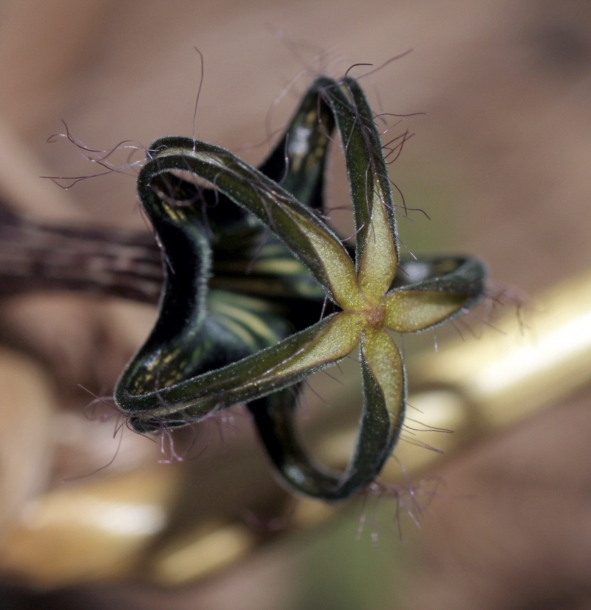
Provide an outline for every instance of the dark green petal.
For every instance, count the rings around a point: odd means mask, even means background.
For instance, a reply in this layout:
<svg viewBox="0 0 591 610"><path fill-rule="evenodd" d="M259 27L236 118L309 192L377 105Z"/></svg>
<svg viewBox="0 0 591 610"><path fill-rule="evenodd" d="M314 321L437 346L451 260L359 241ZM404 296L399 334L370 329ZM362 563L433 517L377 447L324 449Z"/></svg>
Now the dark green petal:
<svg viewBox="0 0 591 610"><path fill-rule="evenodd" d="M309 209L257 170L246 164L227 150L208 144L186 138L164 138L153 144L157 156L141 170L138 180L138 187L142 201L151 197L152 182L158 175L178 171L189 173L207 181L232 200L252 213L287 245L296 257L305 264L331 297L338 303L342 301L348 302L350 295L355 293L356 279L353 264L346 250L332 230Z"/></svg>
<svg viewBox="0 0 591 610"><path fill-rule="evenodd" d="M180 380L173 385L150 391L136 392L126 373L116 388L115 398L120 409L134 417L131 423L138 422L138 427L145 430L144 420L152 422L156 420L176 418L188 423L203 419L216 410L259 398L294 384L315 372L334 364L348 355L357 345L364 321L362 316L342 313L333 315L271 347L244 358L227 366L208 371L196 377Z"/></svg>
<svg viewBox="0 0 591 610"><path fill-rule="evenodd" d="M340 474L328 469L311 458L302 447L297 435L295 421L296 393L291 389L252 403L249 407L262 441L271 459L284 481L295 490L306 495L331 502L345 500L370 485L379 473L390 455L399 435L404 413L405 379L400 356L396 346L384 331L368 331L362 341L362 351L364 394L364 406L354 454L346 471Z"/></svg>
<svg viewBox="0 0 591 610"><path fill-rule="evenodd" d="M323 85L323 98L334 112L344 151L349 179L355 219L357 242L356 266L359 273L365 266L363 282L373 281L385 286L382 295L394 277L398 255L396 224L392 194L387 169L383 155L380 138L374 122L374 116L360 87L353 79L348 78L338 84L328 79L318 79L317 86ZM387 259L391 266L373 269L372 265L380 260ZM377 235L373 223L387 224ZM372 253L365 251L373 244Z"/></svg>
<svg viewBox="0 0 591 610"><path fill-rule="evenodd" d="M281 139L272 152L259 168L262 173L281 186L303 204L322 211L323 203L324 174L329 141L334 127L334 118L331 111L321 97L322 88L315 83L307 91Z"/></svg>

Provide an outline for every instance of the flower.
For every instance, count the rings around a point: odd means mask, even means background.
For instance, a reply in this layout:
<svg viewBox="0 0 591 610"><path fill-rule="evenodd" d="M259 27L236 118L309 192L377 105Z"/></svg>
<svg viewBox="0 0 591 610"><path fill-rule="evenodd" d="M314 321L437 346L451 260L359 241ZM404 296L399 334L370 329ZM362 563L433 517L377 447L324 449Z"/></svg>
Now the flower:
<svg viewBox="0 0 591 610"><path fill-rule="evenodd" d="M166 137L155 141L150 150L150 159L137 177L140 201L154 228L165 260L165 278L158 319L149 337L123 373L115 389L115 401L137 432L144 433L203 420L213 413L239 403L247 403L267 452L283 479L296 491L327 501L344 500L368 486L378 474L398 440L404 416L406 385L404 363L390 332L415 332L435 327L472 307L484 293L485 269L479 261L466 257L400 262L393 199L380 140L369 105L358 83L349 77L338 82L324 77L313 82L279 144L258 171L223 148L185 137ZM344 474L336 474L315 463L301 447L293 428L298 389L305 378L349 356L359 347L362 372L364 404L354 456ZM320 216L325 159L335 123L343 143L358 238L354 249L348 249Z"/></svg>

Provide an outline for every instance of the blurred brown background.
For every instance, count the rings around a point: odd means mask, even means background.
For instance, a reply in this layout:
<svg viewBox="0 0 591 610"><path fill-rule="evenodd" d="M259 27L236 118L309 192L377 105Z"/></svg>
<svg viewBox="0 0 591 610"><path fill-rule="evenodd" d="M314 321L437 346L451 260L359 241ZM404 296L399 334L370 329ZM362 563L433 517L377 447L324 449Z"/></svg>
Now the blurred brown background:
<svg viewBox="0 0 591 610"><path fill-rule="evenodd" d="M27 214L54 220L80 220L117 226L142 227L131 176L114 175L88 180L65 192L39 175L82 175L96 172L68 143L46 144L47 136L64 130L60 119L85 143L102 150L130 137L147 145L161 134L192 134L195 97L199 81L197 46L205 58L205 74L196 120L196 137L228 147L254 162L262 158L270 145L251 147L284 123L307 84L320 71L338 78L355 62L379 64L412 48L412 52L362 81L374 108L399 114L426 112L400 124L416 134L390 172L411 206L428 211L431 221L416 213L413 222L401 220L402 239L416 252L467 251L487 260L494 281L530 294L586 268L591 260L591 171L591 7L587 1L405 0L256 2L215 1L7 0L0 2L0 196ZM391 505L387 525L369 525L360 542L355 540L360 507L320 537L275 546L209 582L177 592L154 590L142 585L98 585L48 593L6 589L4 608L339 608L466 608L591 608L591 461L589 392L541 414L499 438L490 439L441 471L445 489L426 508L420 532L404 521L401 543ZM57 411L76 412L88 401L76 384L108 392L129 355L140 342L155 313L149 308L53 295L10 299L0 304L2 352L3 457L8 465L0 486L7 514L68 470L66 443L57 432L49 439L43 424ZM115 467L131 467L137 451L157 461L158 453L138 439ZM337 167L330 181L331 203L347 198L347 183ZM105 462L112 456L113 444L97 451ZM377 548L371 548L371 530L380 530ZM89 444L101 433L88 426Z"/></svg>

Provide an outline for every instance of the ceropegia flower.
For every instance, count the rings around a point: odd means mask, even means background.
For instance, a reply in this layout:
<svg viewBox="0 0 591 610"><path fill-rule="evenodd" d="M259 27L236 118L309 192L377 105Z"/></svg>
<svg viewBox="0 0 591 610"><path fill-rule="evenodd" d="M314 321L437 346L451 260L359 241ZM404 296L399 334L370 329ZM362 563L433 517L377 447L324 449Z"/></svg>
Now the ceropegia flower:
<svg viewBox="0 0 591 610"><path fill-rule="evenodd" d="M267 452L284 480L300 493L330 501L345 499L373 482L398 441L404 415L406 387L404 364L390 331L404 333L430 329L469 309L483 294L485 270L476 259L461 257L400 262L397 237L395 209L380 140L371 110L358 83L349 77L339 81L319 77L309 89L276 149L258 171L223 148L188 138L168 137L155 141L138 179L139 197L163 251L165 278L158 319L149 337L123 373L114 394L118 407L129 416L131 426L140 433L196 422L237 403L247 403ZM363 385L363 410L354 454L345 473L333 473L314 462L301 447L293 428L298 389L304 379L360 350ZM335 124L340 134L347 167L356 226L357 246L349 251L321 217L325 158Z"/></svg>

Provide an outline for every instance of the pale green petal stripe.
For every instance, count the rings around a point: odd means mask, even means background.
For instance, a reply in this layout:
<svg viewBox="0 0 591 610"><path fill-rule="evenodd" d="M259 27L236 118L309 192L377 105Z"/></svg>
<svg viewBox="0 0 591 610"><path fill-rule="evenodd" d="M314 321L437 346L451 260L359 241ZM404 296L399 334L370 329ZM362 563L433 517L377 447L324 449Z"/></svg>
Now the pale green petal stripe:
<svg viewBox="0 0 591 610"><path fill-rule="evenodd" d="M392 330L399 332L413 332L430 328L442 322L459 311L467 301L472 298L464 295L452 294L434 290L400 290L392 293L385 298L386 315L385 320L385 325Z"/></svg>
<svg viewBox="0 0 591 610"><path fill-rule="evenodd" d="M359 288L367 299L374 302L382 298L389 288L395 276L397 267L397 255L395 243L390 224L385 202L382 196L380 185L376 183L373 192L374 200L372 206L371 221L366 236L359 272Z"/></svg>
<svg viewBox="0 0 591 610"><path fill-rule="evenodd" d="M329 283L331 292L336 302L344 309L359 309L363 306L363 302L358 292L357 285L357 278L353 262L340 242L332 236L318 227L300 214L288 208L287 213L292 216L299 229L305 234L318 257L323 261L323 269Z"/></svg>
<svg viewBox="0 0 591 610"><path fill-rule="evenodd" d="M272 345L276 343L281 339L266 322L263 315L270 312L259 309L259 312L254 313L245 307L245 302L254 301L254 299L247 300L238 298L237 302L233 303L228 299L224 300L215 298L210 300L211 311L214 315L223 317L225 326L232 326L232 332L244 338L244 334L238 331L236 324L232 324L232 321L247 328L251 335L255 335L259 337L268 345ZM256 303L252 309L256 312ZM248 342L252 342L252 337Z"/></svg>
<svg viewBox="0 0 591 610"><path fill-rule="evenodd" d="M264 379L269 376L280 376L296 374L307 369L314 368L338 361L352 352L359 342L361 332L366 324L366 316L359 314L340 313L331 320L330 324L323 329L313 340L283 364L271 370L269 374L262 377Z"/></svg>
<svg viewBox="0 0 591 610"><path fill-rule="evenodd" d="M398 348L385 330L381 329L369 329L364 334L361 342L362 350L362 359L381 389L393 430L397 430L402 423L401 419L404 411L405 387L405 380L402 361Z"/></svg>

